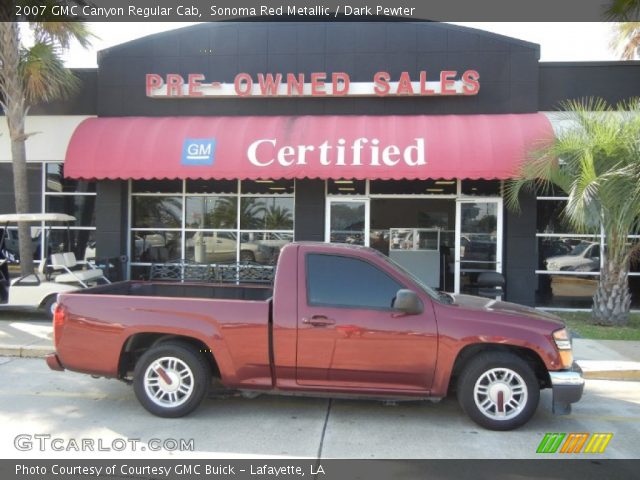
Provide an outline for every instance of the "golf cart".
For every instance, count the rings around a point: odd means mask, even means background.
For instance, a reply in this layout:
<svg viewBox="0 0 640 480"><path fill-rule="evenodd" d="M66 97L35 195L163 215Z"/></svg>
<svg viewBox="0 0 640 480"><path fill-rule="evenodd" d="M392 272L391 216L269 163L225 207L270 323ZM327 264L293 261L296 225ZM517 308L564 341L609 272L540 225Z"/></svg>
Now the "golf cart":
<svg viewBox="0 0 640 480"><path fill-rule="evenodd" d="M66 222L68 228L68 223L77 220L73 216L56 213L37 214L6 214L0 215L0 226L4 227L0 237L0 308L40 308L46 311L52 311L58 293L73 291L82 288L87 288L92 285L110 282L104 275L102 270L88 262L84 265L78 263L73 252L52 253L47 263L46 258L41 261L36 272L25 275L10 281L8 270L8 266L11 255L5 248L5 240L8 234L8 225L20 222L38 223L45 222ZM42 237L46 247L45 252L49 252L48 240L49 236L44 231Z"/></svg>

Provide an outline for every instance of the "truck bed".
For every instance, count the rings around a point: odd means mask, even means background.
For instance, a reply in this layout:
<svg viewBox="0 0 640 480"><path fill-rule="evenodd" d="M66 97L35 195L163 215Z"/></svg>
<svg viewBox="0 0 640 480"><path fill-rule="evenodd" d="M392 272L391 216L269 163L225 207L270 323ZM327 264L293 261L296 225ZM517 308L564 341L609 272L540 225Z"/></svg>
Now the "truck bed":
<svg viewBox="0 0 640 480"><path fill-rule="evenodd" d="M81 290L74 293L90 295L107 295L153 297L216 299L264 301L271 298L273 291L270 286L254 285L186 283L134 281L123 281Z"/></svg>
<svg viewBox="0 0 640 480"><path fill-rule="evenodd" d="M119 361L121 353L136 335L153 335L158 338L164 335L177 336L198 340L202 354L209 355L213 351L217 352L217 361L223 381L230 387L248 386L255 388L272 388L269 354L269 326L272 290L269 286L251 285L124 281L59 295L58 300L66 312L65 324L56 329L56 349L62 365L68 369L110 377L119 377Z"/></svg>

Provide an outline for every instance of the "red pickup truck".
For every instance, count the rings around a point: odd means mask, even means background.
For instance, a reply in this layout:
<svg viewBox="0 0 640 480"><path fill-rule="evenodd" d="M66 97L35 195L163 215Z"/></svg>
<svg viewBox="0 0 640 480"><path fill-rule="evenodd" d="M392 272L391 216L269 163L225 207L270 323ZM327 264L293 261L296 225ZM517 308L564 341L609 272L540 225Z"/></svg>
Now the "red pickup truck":
<svg viewBox="0 0 640 480"><path fill-rule="evenodd" d="M553 412L563 414L581 397L585 381L573 360L569 334L557 317L520 305L483 298L436 292L382 254L364 247L316 243L293 243L282 248L273 287L236 285L126 281L59 295L54 317L55 352L46 359L52 370L67 369L132 382L138 400L149 412L166 417L185 416L199 405L215 379L225 387L247 393L268 392L413 400L442 398L454 390L464 411L477 423L489 429L508 430L526 423L536 411L540 389L553 388Z"/></svg>

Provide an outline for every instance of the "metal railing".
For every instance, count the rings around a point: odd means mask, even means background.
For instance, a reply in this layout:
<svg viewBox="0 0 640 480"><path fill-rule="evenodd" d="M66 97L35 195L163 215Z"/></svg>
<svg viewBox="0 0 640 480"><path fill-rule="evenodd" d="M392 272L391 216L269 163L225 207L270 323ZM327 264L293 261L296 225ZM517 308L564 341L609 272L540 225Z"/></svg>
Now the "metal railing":
<svg viewBox="0 0 640 480"><path fill-rule="evenodd" d="M264 265L251 262L247 262L212 264L203 264L187 261L182 259L161 263L153 263L150 267L149 279L156 281L191 282L218 283L248 283L269 284L273 283L275 267L271 265Z"/></svg>

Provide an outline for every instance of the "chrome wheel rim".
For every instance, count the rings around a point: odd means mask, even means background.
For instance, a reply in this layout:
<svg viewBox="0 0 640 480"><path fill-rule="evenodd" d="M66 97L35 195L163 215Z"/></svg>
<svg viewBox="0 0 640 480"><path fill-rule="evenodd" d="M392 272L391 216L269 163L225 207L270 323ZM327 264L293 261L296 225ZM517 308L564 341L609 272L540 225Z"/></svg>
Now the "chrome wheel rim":
<svg viewBox="0 0 640 480"><path fill-rule="evenodd" d="M526 384L521 376L516 372L507 368L494 368L483 373L476 382L474 388L474 400L477 407L485 416L494 420L505 421L513 418L520 414L527 404L528 392Z"/></svg>
<svg viewBox="0 0 640 480"><path fill-rule="evenodd" d="M193 373L188 365L180 359L175 357L162 357L152 362L147 368L144 375L144 385L148 398L158 406L171 408L179 406L186 402L190 397L194 388L194 378Z"/></svg>

